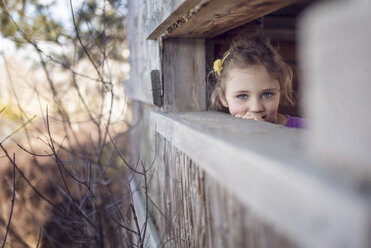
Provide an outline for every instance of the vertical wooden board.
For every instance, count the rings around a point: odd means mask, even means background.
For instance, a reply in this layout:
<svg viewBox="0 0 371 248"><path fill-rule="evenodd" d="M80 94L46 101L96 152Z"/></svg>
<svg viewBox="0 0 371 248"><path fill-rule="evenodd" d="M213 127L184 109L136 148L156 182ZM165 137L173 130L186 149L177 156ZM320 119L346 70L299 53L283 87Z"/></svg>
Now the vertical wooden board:
<svg viewBox="0 0 371 248"><path fill-rule="evenodd" d="M205 174L184 152L173 146L171 142L156 133L156 148L159 156L156 164L160 169L155 177L159 181L157 190L162 192L159 207L163 214L152 213L158 225L160 235L163 241L163 247L267 247L288 248L296 246L268 224L264 222L239 201L234 195L213 179Z"/></svg>
<svg viewBox="0 0 371 248"><path fill-rule="evenodd" d="M150 120L150 114L155 108L151 105L145 104L139 101L133 100L130 104L131 111L132 115L132 119L131 121L133 124L129 132L126 133L127 138L127 142L123 149L128 161L132 166L136 166L140 160L144 165L149 167L152 164L157 152L155 149L155 131Z"/></svg>
<svg viewBox="0 0 371 248"><path fill-rule="evenodd" d="M302 62L302 75L304 83L304 108L310 121L309 125L312 132L307 137L307 147L314 156L326 161L324 165L332 171L357 185L364 185L370 189L371 181L371 156L370 152L371 142L371 119L369 114L371 103L371 86L370 82L371 52L370 48L371 38L371 5L369 1L348 1L337 3L324 1L309 9L302 18L300 24L300 58Z"/></svg>
<svg viewBox="0 0 371 248"><path fill-rule="evenodd" d="M206 97L205 80L206 76L205 67L205 41L202 39L166 39L164 43L162 62L163 66L164 98L164 107L166 111L180 112L187 111L199 111L206 110Z"/></svg>
<svg viewBox="0 0 371 248"><path fill-rule="evenodd" d="M146 103L153 104L154 102L153 97L151 77L151 71L160 70L160 65L159 46L157 41L153 40L147 40L145 36L145 24L148 17L147 12L149 7L146 1L128 1L127 31L127 35L130 52L129 60L130 66L130 77L125 83L125 93L129 98L139 100Z"/></svg>

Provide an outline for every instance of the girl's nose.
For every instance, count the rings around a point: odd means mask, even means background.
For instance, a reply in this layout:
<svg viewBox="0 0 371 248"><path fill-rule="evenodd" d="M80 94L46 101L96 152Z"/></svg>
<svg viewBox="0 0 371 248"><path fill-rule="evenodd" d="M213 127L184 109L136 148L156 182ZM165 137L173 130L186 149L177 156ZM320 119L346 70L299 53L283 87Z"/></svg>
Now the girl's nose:
<svg viewBox="0 0 371 248"><path fill-rule="evenodd" d="M251 103L250 106L249 111L255 113L263 112L264 110L264 108L260 100L258 99L251 99Z"/></svg>

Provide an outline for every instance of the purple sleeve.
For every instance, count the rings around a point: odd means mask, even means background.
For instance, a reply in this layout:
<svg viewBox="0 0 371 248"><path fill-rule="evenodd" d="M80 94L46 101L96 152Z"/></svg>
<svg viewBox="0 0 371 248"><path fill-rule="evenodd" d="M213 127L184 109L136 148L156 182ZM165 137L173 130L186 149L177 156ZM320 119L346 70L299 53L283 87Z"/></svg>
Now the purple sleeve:
<svg viewBox="0 0 371 248"><path fill-rule="evenodd" d="M303 119L298 117L294 117L287 115L286 114L287 121L285 125L286 127L297 128L303 128L305 127L304 123L305 124Z"/></svg>

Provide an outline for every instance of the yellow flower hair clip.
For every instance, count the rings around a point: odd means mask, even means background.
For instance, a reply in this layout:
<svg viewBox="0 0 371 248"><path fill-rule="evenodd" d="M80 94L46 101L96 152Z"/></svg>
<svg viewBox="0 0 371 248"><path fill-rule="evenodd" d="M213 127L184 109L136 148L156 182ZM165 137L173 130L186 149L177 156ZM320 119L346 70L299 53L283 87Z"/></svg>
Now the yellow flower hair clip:
<svg viewBox="0 0 371 248"><path fill-rule="evenodd" d="M224 61L228 56L230 53L229 51L224 57L222 60L220 59L215 60L213 65L213 69L215 73L219 76L220 76L221 72L222 68L223 70L223 65Z"/></svg>

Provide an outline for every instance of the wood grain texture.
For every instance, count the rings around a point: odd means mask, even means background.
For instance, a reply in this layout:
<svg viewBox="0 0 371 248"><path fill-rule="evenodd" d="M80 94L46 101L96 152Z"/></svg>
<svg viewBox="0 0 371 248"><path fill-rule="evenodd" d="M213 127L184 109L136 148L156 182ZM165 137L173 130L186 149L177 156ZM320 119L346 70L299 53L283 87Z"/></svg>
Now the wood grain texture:
<svg viewBox="0 0 371 248"><path fill-rule="evenodd" d="M164 89L164 107L166 111L178 112L189 111L199 111L206 110L206 92L205 81L206 77L205 46L205 41L202 39L168 39L164 41L162 61Z"/></svg>
<svg viewBox="0 0 371 248"><path fill-rule="evenodd" d="M370 46L371 42L371 2L354 1L337 4L330 1L318 4L303 16L299 25L301 32L299 38L300 45L299 58L302 63L303 92L305 93L304 110L307 116L312 120L311 125L313 133L308 139L308 146L313 155L329 163L329 168L334 171L352 179L354 183L363 184L365 188L371 189L371 155L370 151L371 145L371 118L369 114L371 103L371 97L359 97L371 94L370 76L371 58ZM338 99L346 95L346 101L338 101ZM343 118L347 113L351 113L351 118Z"/></svg>
<svg viewBox="0 0 371 248"><path fill-rule="evenodd" d="M146 38L161 24L164 26L168 26L172 25L174 20L181 18L184 13L197 4L200 0L146 0L146 4L150 7L147 12L147 17L145 25L146 33L145 31Z"/></svg>
<svg viewBox="0 0 371 248"><path fill-rule="evenodd" d="M208 178L216 181L224 190L237 199L263 220L276 228L287 237L304 247L311 247L336 248L340 246L349 247L368 247L370 227L370 207L367 195L363 194L356 188L338 182L342 180L328 173L324 165L317 164L307 157L300 141L300 131L273 124L242 120L221 113L199 112L200 113L168 114L156 114L153 122L157 131L177 149L191 158L193 164L197 164L206 174ZM172 157L160 152L156 145L156 153L158 158L164 158L165 163L170 163L171 169L178 164ZM177 177L170 175L170 181ZM158 170L166 170L162 166ZM171 197L167 201L172 202ZM222 213L217 209L218 214Z"/></svg>
<svg viewBox="0 0 371 248"><path fill-rule="evenodd" d="M159 247L267 247L288 248L296 246L271 226L264 222L246 207L227 190L209 176L184 153L175 147L167 140L157 133L156 138L156 147L158 158L156 162L157 167L152 186L156 188L157 194L151 196L163 214L159 214L157 209L153 211L153 216L163 242Z"/></svg>
<svg viewBox="0 0 371 248"><path fill-rule="evenodd" d="M160 70L160 61L159 46L157 41L150 40L146 40L145 33L145 24L147 17L147 9L148 7L144 1L128 1L127 30L127 35L130 52L129 63L130 61L130 78L125 83L125 94L131 99L139 100L149 104L154 104L151 80L151 71L156 70Z"/></svg>
<svg viewBox="0 0 371 248"><path fill-rule="evenodd" d="M162 23L158 23L157 27L152 31L148 37L150 39L156 39L162 36L168 37L211 38L229 30L258 18L285 6L295 1L296 0L236 0L228 1L228 5L224 0L216 0L198 1L190 0L184 2L180 7L165 19Z"/></svg>

